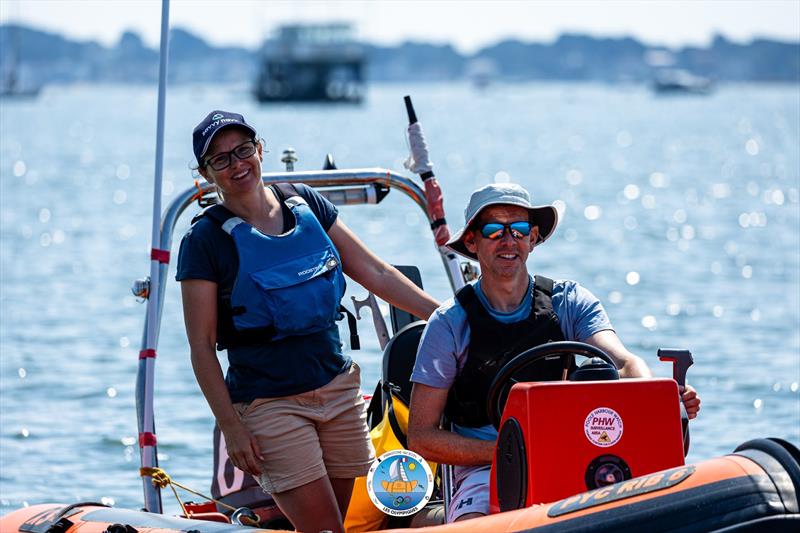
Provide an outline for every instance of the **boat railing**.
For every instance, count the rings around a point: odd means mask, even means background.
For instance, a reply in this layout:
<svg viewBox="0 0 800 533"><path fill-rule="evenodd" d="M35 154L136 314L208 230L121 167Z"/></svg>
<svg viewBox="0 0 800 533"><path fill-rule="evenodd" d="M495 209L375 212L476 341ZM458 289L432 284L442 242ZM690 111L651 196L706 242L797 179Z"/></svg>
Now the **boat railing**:
<svg viewBox="0 0 800 533"><path fill-rule="evenodd" d="M173 199L163 213L160 224L159 249L154 251L159 257L157 303L154 314L146 313L136 388L137 409L140 447L147 456L144 466L157 466L153 413L149 412L153 391L153 365L160 332L165 292L163 288L167 279L173 234L181 214L192 204L197 201L203 206L216 203L217 197L215 189L211 184L198 182L195 187L188 188ZM427 207L425 192L409 178L390 170L382 168L360 168L311 171L298 171L272 172L261 174L265 185L276 183L303 183L315 188L335 205L379 204L392 189L400 191L420 207L429 221L430 217ZM454 262L451 251L433 245L441 255L451 286L455 289L465 284L463 276L457 267L453 267ZM144 484L146 510L161 513L160 489L147 480ZM134 293L143 298L149 297L151 279L136 280L134 284Z"/></svg>

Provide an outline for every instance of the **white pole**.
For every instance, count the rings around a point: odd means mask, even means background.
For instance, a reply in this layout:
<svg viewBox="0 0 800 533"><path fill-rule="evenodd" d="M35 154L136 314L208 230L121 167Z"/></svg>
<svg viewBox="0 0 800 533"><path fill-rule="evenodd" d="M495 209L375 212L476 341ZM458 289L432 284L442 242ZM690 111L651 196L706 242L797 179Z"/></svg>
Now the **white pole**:
<svg viewBox="0 0 800 533"><path fill-rule="evenodd" d="M163 170L164 133L169 36L169 0L162 0L157 120L156 144L151 242L150 291L147 303L147 326L143 349L140 354L137 394L142 394L137 400L137 411L139 426L140 459L142 467L158 467L153 409L154 371L159 323L160 279L159 270L162 263L168 263L170 250L160 250L162 178ZM152 485L151 476L142 476L144 487L144 501L147 512L162 513L160 490Z"/></svg>

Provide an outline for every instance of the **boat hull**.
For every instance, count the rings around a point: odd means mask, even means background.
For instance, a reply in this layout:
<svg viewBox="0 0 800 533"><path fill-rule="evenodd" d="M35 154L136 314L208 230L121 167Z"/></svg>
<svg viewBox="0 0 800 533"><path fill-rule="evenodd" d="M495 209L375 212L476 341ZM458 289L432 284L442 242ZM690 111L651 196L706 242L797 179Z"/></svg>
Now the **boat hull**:
<svg viewBox="0 0 800 533"><path fill-rule="evenodd" d="M719 531L762 531L769 528L770 533L800 530L800 451L790 443L777 439L757 439L740 445L732 454L695 464L676 467L568 497L557 502L494 514L468 521L432 527L397 531L465 532L470 531L510 532L515 531L557 532L666 531L696 532ZM0 518L0 532L75 533L128 532L127 525L138 533L166 533L195 530L199 533L251 533L268 530L214 522L201 521L108 507L94 503L71 504L44 504L21 509Z"/></svg>

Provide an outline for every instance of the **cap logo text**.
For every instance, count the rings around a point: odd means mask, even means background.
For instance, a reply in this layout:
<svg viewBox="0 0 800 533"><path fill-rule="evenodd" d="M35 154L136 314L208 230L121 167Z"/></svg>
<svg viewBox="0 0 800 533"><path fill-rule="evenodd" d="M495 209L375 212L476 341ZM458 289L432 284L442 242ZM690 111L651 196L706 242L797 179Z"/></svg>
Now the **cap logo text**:
<svg viewBox="0 0 800 533"><path fill-rule="evenodd" d="M210 130L215 129L222 124L229 123L239 123L238 119L228 118L222 118L222 115L219 115L220 119L216 119L217 115L211 118L215 120L204 129L202 134L204 138Z"/></svg>

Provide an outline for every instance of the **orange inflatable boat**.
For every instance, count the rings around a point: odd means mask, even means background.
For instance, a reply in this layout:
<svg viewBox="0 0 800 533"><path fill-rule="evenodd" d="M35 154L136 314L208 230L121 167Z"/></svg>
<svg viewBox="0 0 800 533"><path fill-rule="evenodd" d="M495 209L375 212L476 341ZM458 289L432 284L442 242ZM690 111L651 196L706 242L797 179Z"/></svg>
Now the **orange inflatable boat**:
<svg viewBox="0 0 800 533"><path fill-rule="evenodd" d="M589 531L594 532L630 531L654 532L677 531L685 532L742 531L796 532L800 530L800 454L794 446L778 439L758 439L742 444L733 454L695 464L668 469L568 497L555 502L490 515L470 521L426 528L395 530L409 532L514 532L518 531L555 532ZM231 524L181 518L151 513L111 508L95 503L80 503L71 505L57 504L36 505L13 512L0 519L0 531L38 533L170 533L182 532L213 533L254 533L258 531L273 531Z"/></svg>

